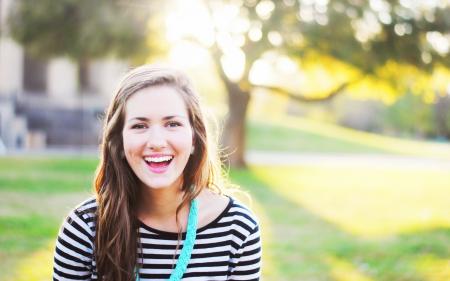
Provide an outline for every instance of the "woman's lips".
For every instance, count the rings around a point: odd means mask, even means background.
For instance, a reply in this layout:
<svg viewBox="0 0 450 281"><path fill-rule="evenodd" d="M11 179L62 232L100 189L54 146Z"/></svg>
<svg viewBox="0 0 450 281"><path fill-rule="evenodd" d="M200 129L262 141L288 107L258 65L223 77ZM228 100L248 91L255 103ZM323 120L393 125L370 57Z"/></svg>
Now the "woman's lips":
<svg viewBox="0 0 450 281"><path fill-rule="evenodd" d="M145 161L147 166L151 172L159 174L163 173L167 171L173 159L173 158L168 161L156 162L149 161Z"/></svg>

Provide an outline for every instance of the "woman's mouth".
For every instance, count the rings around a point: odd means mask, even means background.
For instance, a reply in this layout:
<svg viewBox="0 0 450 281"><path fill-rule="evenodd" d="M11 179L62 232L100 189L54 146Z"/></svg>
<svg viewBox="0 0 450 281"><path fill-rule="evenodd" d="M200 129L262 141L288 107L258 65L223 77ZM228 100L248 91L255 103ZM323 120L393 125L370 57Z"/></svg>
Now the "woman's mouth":
<svg viewBox="0 0 450 281"><path fill-rule="evenodd" d="M171 162L174 158L174 156L168 155L164 156L149 156L144 158L145 161L150 170L151 171L155 173L164 173L167 169Z"/></svg>

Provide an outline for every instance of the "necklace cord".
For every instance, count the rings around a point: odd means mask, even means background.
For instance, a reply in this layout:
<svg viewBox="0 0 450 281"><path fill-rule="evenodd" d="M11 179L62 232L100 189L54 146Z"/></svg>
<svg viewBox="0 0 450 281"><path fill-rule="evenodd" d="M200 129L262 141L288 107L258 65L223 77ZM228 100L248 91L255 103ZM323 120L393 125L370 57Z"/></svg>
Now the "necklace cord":
<svg viewBox="0 0 450 281"><path fill-rule="evenodd" d="M188 266L191 257L195 242L197 229L198 219L198 203L196 199L191 200L191 205L188 217L187 227L187 231L184 243L182 249L175 267L170 276L169 281L177 281L181 279ZM138 268L136 268L136 281L140 280Z"/></svg>

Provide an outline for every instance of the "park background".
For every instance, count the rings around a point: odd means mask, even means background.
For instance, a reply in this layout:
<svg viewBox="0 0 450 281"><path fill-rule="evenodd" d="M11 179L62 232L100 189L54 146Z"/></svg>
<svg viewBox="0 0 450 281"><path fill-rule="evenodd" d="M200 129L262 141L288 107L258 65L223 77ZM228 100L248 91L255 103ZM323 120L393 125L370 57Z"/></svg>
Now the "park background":
<svg viewBox="0 0 450 281"><path fill-rule="evenodd" d="M249 203L261 220L263 248L263 280L390 280L450 280L450 1L376 0L282 0L145 1L1 0L0 79L0 280L50 280L54 243L61 221L70 209L92 193L92 180L97 161L97 146L103 110L119 77L133 66L150 62L168 62L188 72L202 96L212 120L210 126L224 132L216 135L229 159L225 162L232 181L253 197Z"/></svg>

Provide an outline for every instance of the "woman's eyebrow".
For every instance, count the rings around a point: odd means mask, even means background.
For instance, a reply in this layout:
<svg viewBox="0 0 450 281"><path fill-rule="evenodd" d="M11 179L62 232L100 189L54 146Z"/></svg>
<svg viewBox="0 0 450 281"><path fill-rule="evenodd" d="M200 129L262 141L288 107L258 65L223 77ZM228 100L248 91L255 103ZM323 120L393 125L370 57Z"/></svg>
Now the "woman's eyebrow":
<svg viewBox="0 0 450 281"><path fill-rule="evenodd" d="M129 119L128 118L127 122L131 122L135 120L141 121L148 122L150 119L146 117L133 117ZM178 118L187 119L187 116L179 115L169 115L171 116L166 116L161 119L165 120L169 120L171 119Z"/></svg>
<svg viewBox="0 0 450 281"><path fill-rule="evenodd" d="M128 123L136 120L140 121L144 121L145 122L149 121L149 119L145 117L131 117L133 118L129 118L126 122Z"/></svg>
<svg viewBox="0 0 450 281"><path fill-rule="evenodd" d="M163 120L168 120L176 118L180 118L187 119L187 117L182 115L169 115L171 116L167 116L163 117Z"/></svg>

